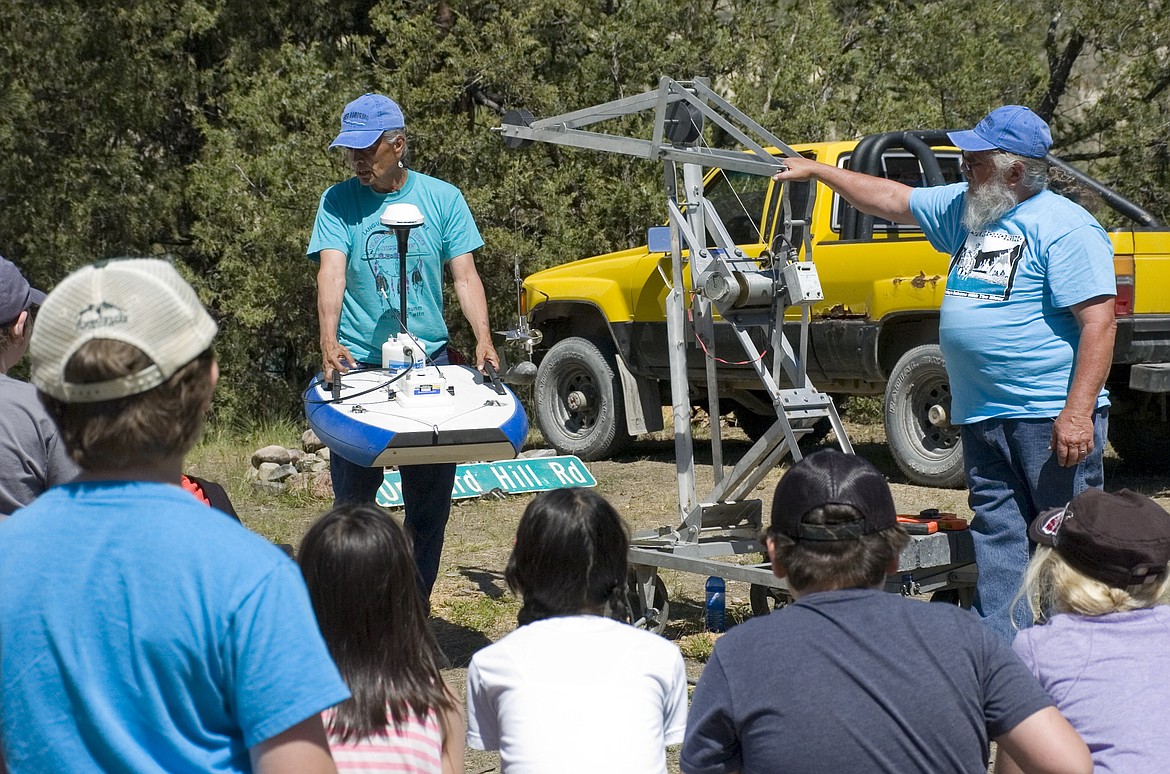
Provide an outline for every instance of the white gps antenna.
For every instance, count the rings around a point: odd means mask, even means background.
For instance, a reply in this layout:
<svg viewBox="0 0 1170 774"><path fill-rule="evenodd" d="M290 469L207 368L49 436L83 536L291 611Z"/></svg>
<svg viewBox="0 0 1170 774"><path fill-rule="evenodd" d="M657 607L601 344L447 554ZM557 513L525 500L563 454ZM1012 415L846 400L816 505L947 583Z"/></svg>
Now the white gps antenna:
<svg viewBox="0 0 1170 774"><path fill-rule="evenodd" d="M408 203L395 203L387 206L380 217L381 223L396 233L399 262L399 308L400 328L403 333L407 333L407 289L406 262L410 230L423 225L425 219L416 205Z"/></svg>

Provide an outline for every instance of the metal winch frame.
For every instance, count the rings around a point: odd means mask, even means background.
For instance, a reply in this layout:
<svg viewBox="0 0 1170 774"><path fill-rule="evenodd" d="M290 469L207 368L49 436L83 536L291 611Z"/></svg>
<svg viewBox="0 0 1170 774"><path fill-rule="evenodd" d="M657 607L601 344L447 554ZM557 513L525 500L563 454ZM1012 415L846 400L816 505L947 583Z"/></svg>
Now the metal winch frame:
<svg viewBox="0 0 1170 774"><path fill-rule="evenodd" d="M787 185L782 189L783 235L761 259L749 259L733 242L715 207L703 195L704 171L713 168L770 176L783 168L783 162L765 148L772 147L791 157L795 151L713 91L704 77L682 82L663 76L656 90L538 121L525 111L509 111L499 129L509 147L519 148L535 141L621 154L663 162L669 229L650 229L651 249L669 253L669 291L666 303L679 504L677 524L634 534L630 556L633 574L631 599L645 626L659 629L665 622L665 592L655 570L662 567L741 580L766 588L784 586L766 567L716 562L712 557L760 553L761 502L749 497L759 482L787 456L801 460L798 442L821 418L828 418L843 452L853 451L832 400L809 381L806 365L811 303L822 298L813 260L809 220L814 201L815 185L806 199L803 212L793 213ZM776 421L733 466L724 464L714 333L715 311L730 327L776 411ZM701 342L705 357L714 486L701 496L696 486L685 349ZM652 136L649 140L613 135L587 128L599 122L653 110ZM702 143L705 122L713 122L748 151L715 149ZM799 333L791 342L784 330L784 311L792 305L801 308ZM763 331L766 357L750 336L752 328ZM694 336L686 329L688 306L693 320ZM708 234L717 247L708 248Z"/></svg>

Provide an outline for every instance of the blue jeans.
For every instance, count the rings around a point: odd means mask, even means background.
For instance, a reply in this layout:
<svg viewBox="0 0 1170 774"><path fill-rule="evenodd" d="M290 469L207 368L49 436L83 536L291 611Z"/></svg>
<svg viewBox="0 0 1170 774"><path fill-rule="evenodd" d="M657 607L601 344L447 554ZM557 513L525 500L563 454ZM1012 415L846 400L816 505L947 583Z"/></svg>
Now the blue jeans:
<svg viewBox="0 0 1170 774"><path fill-rule="evenodd" d="M1020 588L1027 562L1034 547L1027 537L1027 526L1041 511L1065 505L1073 496L1091 487L1103 488L1103 452L1106 442L1108 409L1100 408L1094 414L1094 451L1075 467L1061 467L1049 446L1054 419L990 419L960 427L970 504L974 517L971 526L978 571L974 608L996 634L1010 644L1017 629L1031 626L1030 611L1024 599L1013 609L1012 602Z"/></svg>
<svg viewBox="0 0 1170 774"><path fill-rule="evenodd" d="M451 496L454 483L456 467L454 463L399 466L405 510L404 525L412 539L417 581L424 604L429 610L429 598L436 580L451 507ZM377 492L384 479L384 469L380 467L369 468L355 464L333 452L330 458L331 479L334 492L334 506L347 502L374 503ZM436 365L449 364L445 348L432 358Z"/></svg>

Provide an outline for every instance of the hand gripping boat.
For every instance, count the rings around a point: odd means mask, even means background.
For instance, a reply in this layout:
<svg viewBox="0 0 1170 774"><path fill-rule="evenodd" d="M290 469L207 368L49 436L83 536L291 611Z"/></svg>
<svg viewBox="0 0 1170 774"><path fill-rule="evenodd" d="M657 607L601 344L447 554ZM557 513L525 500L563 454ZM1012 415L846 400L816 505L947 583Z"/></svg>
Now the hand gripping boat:
<svg viewBox="0 0 1170 774"><path fill-rule="evenodd" d="M303 394L308 424L328 448L353 463L368 467L503 460L517 457L528 433L528 420L520 401L501 381L489 362L487 366L491 379L485 379L476 369L458 365L435 365L427 362L423 349L408 331L393 336L383 345L382 368L353 371L336 377L330 385L320 373ZM409 230L423 223L421 212L411 204L392 204L382 213L381 222L396 232L399 258L399 310L406 310L406 260Z"/></svg>

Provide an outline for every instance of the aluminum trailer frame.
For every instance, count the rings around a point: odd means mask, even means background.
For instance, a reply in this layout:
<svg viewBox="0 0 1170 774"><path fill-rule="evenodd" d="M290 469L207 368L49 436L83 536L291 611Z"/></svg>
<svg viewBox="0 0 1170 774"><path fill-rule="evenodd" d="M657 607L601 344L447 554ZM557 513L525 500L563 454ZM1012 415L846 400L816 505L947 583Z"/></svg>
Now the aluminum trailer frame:
<svg viewBox="0 0 1170 774"><path fill-rule="evenodd" d="M765 149L773 146L787 157L797 152L714 92L704 77L682 82L663 76L656 90L540 120L525 111L509 111L498 129L508 147L521 148L535 141L632 156L663 163L670 236L660 234L663 252L670 255L669 291L666 303L679 506L677 524L634 533L630 550L632 616L637 624L661 632L667 617L667 593L656 572L662 567L752 583L753 608L763 607L769 597L781 603L787 586L764 565L748 565L714 559L764 553L758 537L762 525L760 500L748 498L759 482L787 456L801 460L798 442L821 418L829 419L842 452L854 453L833 401L808 380L806 365L811 304L819 297L809 224L817 187L812 187L803 212L793 213L787 185L782 190L783 231L764 260L749 259L733 243L716 209L703 195L704 169L716 168L770 176L783 168L783 161ZM725 466L719 421L711 422L712 488L701 496L696 487L686 360L688 307L683 277L689 271L694 336L704 342L709 416L720 417L713 325L715 311L731 326L776 411L776 421L733 466ZM904 570L892 589L913 592L966 589L974 573L969 538L948 533L915 537L902 558ZM651 139L614 135L584 127L653 110ZM707 122L713 123L746 148L747 153L703 146L702 133ZM789 305L801 307L799 334L791 342L780 324ZM747 332L755 326L769 336L770 366Z"/></svg>

